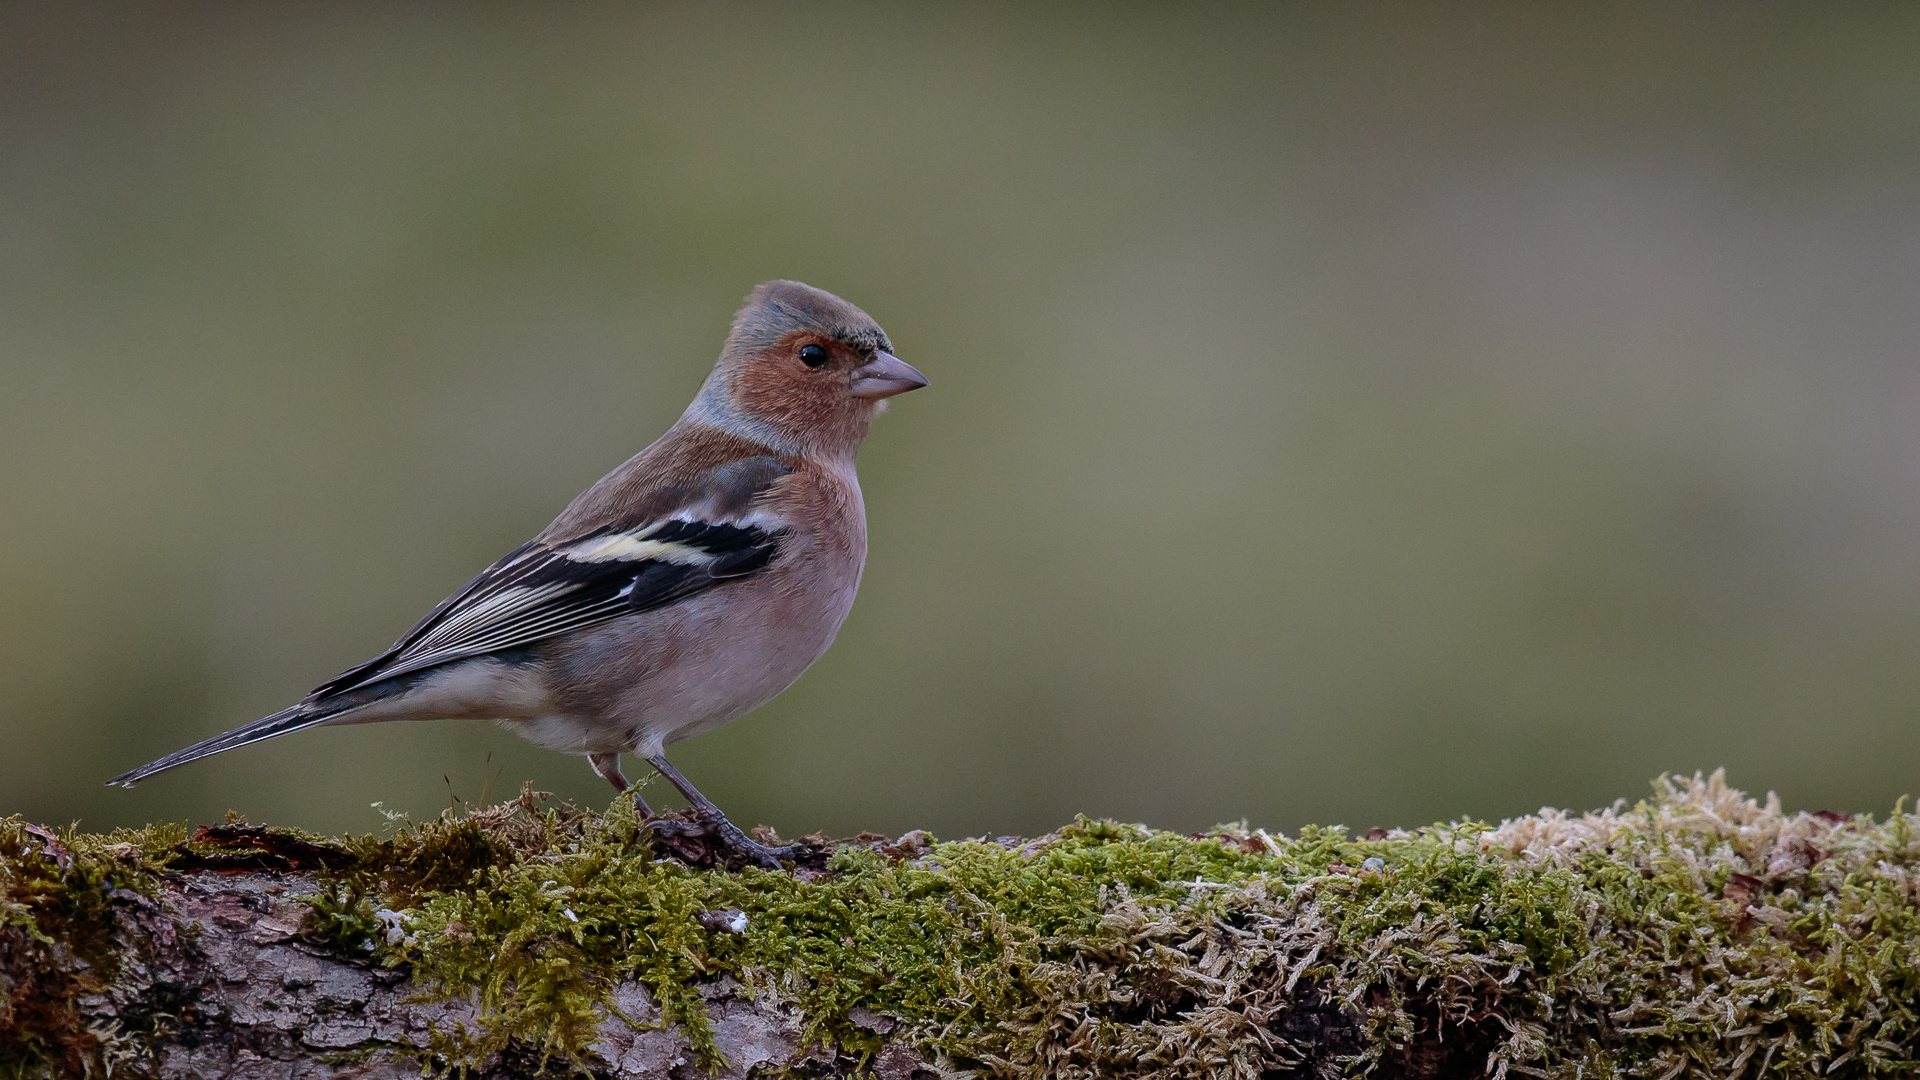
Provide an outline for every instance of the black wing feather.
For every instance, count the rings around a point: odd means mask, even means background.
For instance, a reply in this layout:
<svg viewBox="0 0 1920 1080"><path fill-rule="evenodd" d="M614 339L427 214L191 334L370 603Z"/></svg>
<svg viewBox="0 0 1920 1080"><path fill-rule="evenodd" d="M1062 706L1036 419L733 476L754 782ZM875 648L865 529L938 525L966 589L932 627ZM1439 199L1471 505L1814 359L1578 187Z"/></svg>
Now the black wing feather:
<svg viewBox="0 0 1920 1080"><path fill-rule="evenodd" d="M612 532L607 528L558 546L527 544L481 573L409 631L391 649L315 688L309 702L454 660L517 648L627 615L655 609L765 568L777 555L787 531L674 519L648 534L646 538L715 556L708 562L694 564L649 558L584 561L568 557L567 550Z"/></svg>

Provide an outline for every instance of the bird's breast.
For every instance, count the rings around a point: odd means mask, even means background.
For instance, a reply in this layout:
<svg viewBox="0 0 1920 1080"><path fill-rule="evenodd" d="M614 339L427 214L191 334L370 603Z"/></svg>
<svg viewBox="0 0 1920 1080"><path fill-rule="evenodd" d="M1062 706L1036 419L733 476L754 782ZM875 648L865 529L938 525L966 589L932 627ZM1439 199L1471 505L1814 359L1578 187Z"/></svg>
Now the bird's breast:
<svg viewBox="0 0 1920 1080"><path fill-rule="evenodd" d="M756 708L786 688L825 653L851 609L861 577L866 551L864 512L858 482L848 469L798 469L769 492L763 506L790 529L777 557L765 569L674 604L576 635L554 654L554 684L568 687L567 713L593 717L628 748L661 745L707 730Z"/></svg>

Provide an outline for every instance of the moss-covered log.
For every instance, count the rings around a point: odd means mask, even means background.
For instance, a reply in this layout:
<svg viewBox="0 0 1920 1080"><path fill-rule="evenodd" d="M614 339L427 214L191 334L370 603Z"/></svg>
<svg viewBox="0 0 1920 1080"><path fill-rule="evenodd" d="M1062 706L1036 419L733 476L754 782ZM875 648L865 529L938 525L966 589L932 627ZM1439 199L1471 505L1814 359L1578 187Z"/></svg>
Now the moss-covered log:
<svg viewBox="0 0 1920 1080"><path fill-rule="evenodd" d="M1663 782L1654 799L1579 816L1550 811L1492 826L1468 822L1356 837L1321 828L1291 838L1231 826L1193 837L1086 819L1043 838L935 842L922 835L817 844L817 855L789 873L717 867L697 844L661 848L619 803L603 815L549 805L538 796L416 825L400 820L386 837L327 839L239 824L91 835L0 821L0 1075L339 1076L586 1074L627 1077L799 1075L1091 1077L1472 1076L1910 1076L1920 1072L1920 844L1913 815L1788 814L1729 789L1716 777Z"/></svg>

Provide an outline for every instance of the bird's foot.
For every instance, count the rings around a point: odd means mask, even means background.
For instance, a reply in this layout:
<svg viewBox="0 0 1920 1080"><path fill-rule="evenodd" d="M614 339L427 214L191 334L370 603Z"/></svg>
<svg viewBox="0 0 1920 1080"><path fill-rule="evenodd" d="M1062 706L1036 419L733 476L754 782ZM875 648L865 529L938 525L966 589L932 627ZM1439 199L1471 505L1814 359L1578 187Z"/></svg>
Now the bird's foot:
<svg viewBox="0 0 1920 1080"><path fill-rule="evenodd" d="M810 851L810 846L804 842L777 846L770 846L753 839L723 816L717 814L700 816L691 821L659 816L647 821L644 827L664 838L669 837L691 840L700 848L720 848L716 862L745 862L771 870L779 870L785 860L797 860ZM673 844L674 849L688 855L679 844Z"/></svg>

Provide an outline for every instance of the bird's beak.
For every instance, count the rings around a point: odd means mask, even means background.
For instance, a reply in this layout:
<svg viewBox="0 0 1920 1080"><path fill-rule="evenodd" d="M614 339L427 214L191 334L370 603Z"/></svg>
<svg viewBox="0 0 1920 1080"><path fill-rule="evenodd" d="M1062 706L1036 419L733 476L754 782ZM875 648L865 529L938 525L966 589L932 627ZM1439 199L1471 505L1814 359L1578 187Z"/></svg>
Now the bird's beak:
<svg viewBox="0 0 1920 1080"><path fill-rule="evenodd" d="M916 369L892 355L883 351L875 354L873 359L852 372L851 392L853 396L871 400L884 399L928 385L928 380Z"/></svg>

